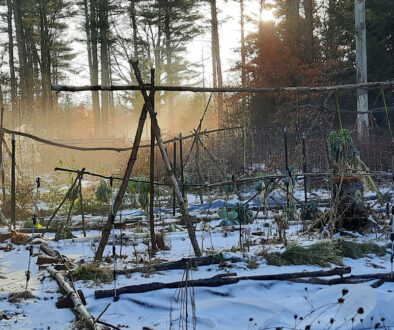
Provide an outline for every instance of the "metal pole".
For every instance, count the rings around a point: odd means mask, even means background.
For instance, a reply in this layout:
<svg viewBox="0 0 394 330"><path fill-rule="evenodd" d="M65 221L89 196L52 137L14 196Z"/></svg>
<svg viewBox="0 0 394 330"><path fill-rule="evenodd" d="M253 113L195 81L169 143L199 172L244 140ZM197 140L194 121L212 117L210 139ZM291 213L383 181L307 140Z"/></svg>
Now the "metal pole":
<svg viewBox="0 0 394 330"><path fill-rule="evenodd" d="M179 139L180 157L180 162L181 180L181 189L183 199L185 197L184 176L184 172L183 155L183 146L182 137L182 133L180 133L179 135Z"/></svg>
<svg viewBox="0 0 394 330"><path fill-rule="evenodd" d="M288 142L287 131L287 127L285 127L284 130L284 138L285 156L285 166L287 174L289 174L288 159ZM289 207L289 183L286 183L286 191L287 207Z"/></svg>
<svg viewBox="0 0 394 330"><path fill-rule="evenodd" d="M394 173L393 171L392 184L392 220L391 218L392 226L392 231L390 237L392 243L391 260L391 280L394 280L393 264L394 260ZM394 156L392 159L392 170L394 170Z"/></svg>
<svg viewBox="0 0 394 330"><path fill-rule="evenodd" d="M12 150L11 155L12 159L11 170L11 222L13 225L14 229L16 229L16 208L15 187L16 181L15 178L15 165L16 167L15 158L16 158L15 151L15 147L16 143L15 136L16 135L12 134Z"/></svg>
<svg viewBox="0 0 394 330"><path fill-rule="evenodd" d="M37 177L36 182L36 191L35 204L34 213L32 217L32 234L30 242L29 252L28 267L26 273L26 279L25 294L25 298L27 298L27 294L28 282L29 282L31 273L30 272L31 258L33 254L33 248L34 230L36 225L37 219L37 208L40 183L40 179L41 178Z"/></svg>
<svg viewBox="0 0 394 330"><path fill-rule="evenodd" d="M119 296L117 294L117 259L115 243L116 243L115 230L115 218L114 209L113 188L113 178L111 175L110 179L111 199L111 209L113 240L112 250L113 254L113 269L114 289L114 300L115 302L119 300Z"/></svg>
<svg viewBox="0 0 394 330"><path fill-rule="evenodd" d="M305 133L302 133L302 143L303 161L303 173L307 173L307 168L306 149L306 137ZM304 201L306 206L308 201L307 194L307 178L308 177L304 176Z"/></svg>
<svg viewBox="0 0 394 330"><path fill-rule="evenodd" d="M357 76L356 74L357 83L367 83L367 61L366 38L365 6L365 0L355 0L355 4L354 8L355 12L355 23L356 45L356 60ZM357 88L357 111L362 112L357 114L357 129L359 137L368 134L368 128L369 124L368 117L368 91L364 88Z"/></svg>
<svg viewBox="0 0 394 330"><path fill-rule="evenodd" d="M176 175L177 160L176 153L177 155L176 141L174 141L173 146L173 167L174 175L176 178ZM175 192L173 189L173 216L175 216L176 210L176 199Z"/></svg>

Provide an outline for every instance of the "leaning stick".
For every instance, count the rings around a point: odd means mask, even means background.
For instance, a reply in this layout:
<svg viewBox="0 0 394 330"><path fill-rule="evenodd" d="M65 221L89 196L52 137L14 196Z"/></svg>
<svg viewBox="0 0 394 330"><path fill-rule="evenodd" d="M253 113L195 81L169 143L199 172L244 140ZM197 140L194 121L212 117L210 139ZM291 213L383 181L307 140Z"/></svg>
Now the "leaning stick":
<svg viewBox="0 0 394 330"><path fill-rule="evenodd" d="M81 207L82 224L82 228L84 237L86 237L86 228L85 223L84 208L83 204L82 187L82 174L79 180L79 195Z"/></svg>
<svg viewBox="0 0 394 330"><path fill-rule="evenodd" d="M79 180L80 176L84 173L85 169L84 167L81 171L77 171L78 175L77 176L73 182L69 189L65 195L62 201L56 209L47 223L46 227L41 236L43 237L48 229L53 219L56 215L57 213L63 205L69 196L71 192L72 191Z"/></svg>

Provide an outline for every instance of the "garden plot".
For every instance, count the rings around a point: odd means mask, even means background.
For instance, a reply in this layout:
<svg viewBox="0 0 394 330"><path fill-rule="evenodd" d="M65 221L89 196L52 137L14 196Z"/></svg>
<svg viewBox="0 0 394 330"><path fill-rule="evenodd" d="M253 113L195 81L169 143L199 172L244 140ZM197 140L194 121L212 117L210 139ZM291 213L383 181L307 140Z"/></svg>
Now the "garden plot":
<svg viewBox="0 0 394 330"><path fill-rule="evenodd" d="M81 231L73 231L74 238L54 241L55 233L47 233L42 240L51 248L68 257L74 265L74 287L83 291L89 312L96 318L110 302L111 304L100 319L119 328L143 329L175 329L195 326L199 329L266 329L280 327L294 329L304 329L310 325L312 329L341 328L362 329L380 327L389 328L394 325L390 304L394 299L394 284L388 281L376 288L371 287L377 280L334 285L302 280L286 281L258 281L246 280L224 286L169 289L121 295L119 300L115 302L110 298L95 299L95 290L113 289L112 270L112 237L104 252L104 261L99 268L106 270L97 274L90 268L101 234L99 230L89 230L86 238ZM264 212L260 210L257 201L252 215L256 220L241 227L243 248L239 247L240 233L238 225L224 226L218 213L226 205L230 209L240 201L234 197L224 200L218 199L201 205L189 203L189 212L195 219L197 239L204 255L219 255L218 263L189 269L187 273L189 280L207 279L219 274L237 273L237 277L259 275L291 273L322 270L350 266L352 274L388 273L390 269L390 259L387 236L372 232L363 236L355 234L344 239L354 244L375 244L372 249L357 248L358 253L344 255L321 264L308 254L308 261L291 257L278 260L267 256L281 257L311 250L317 244L326 244L330 247L338 248L333 239L321 241L319 234L306 233L302 222L292 224L286 229L287 249L278 238L279 227L275 211ZM56 283L45 269L40 271L35 263L37 257L33 256L32 278L29 283L29 289L34 297L9 299L9 292L23 292L26 284L24 273L26 269L29 254L25 246L19 245L8 251L0 251L1 269L1 327L7 329L68 329L76 327L75 318L70 309L57 309L55 304L60 294ZM128 218L139 217L139 221L131 227L115 230L115 240L118 256L118 268L119 272L139 266L148 266L147 271L118 276L117 287L157 282L168 283L185 280L185 270L179 269L160 271L149 270L149 265L171 261L194 255L186 230L169 208L156 208L156 230L163 233L166 248L150 256L148 221L141 210L135 209L122 210L123 221ZM90 216L87 221L102 221L102 216ZM72 223L80 223L80 216L72 216ZM35 244L35 252L39 252L39 245ZM291 250L294 246L305 250ZM339 277L331 276L327 280ZM343 236L337 233L336 238Z"/></svg>

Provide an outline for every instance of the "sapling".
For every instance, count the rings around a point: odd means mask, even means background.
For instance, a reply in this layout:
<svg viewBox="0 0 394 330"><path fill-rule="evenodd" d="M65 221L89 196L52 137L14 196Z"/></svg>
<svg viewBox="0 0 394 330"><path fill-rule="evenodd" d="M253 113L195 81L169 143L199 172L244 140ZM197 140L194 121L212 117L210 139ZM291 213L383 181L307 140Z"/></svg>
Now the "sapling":
<svg viewBox="0 0 394 330"><path fill-rule="evenodd" d="M135 181L129 183L129 188L131 192L135 193L139 194L138 195L137 199L140 206L144 211L146 217L149 217L149 208L150 194L149 196L150 189L150 185L146 177L141 176L139 177L134 177Z"/></svg>
<svg viewBox="0 0 394 330"><path fill-rule="evenodd" d="M229 184L231 185L225 185L222 187L225 193L225 208L227 211L227 207L229 196L229 195L234 193L236 188L234 184ZM226 176L226 181L234 181L234 176L229 174L229 175Z"/></svg>
<svg viewBox="0 0 394 330"><path fill-rule="evenodd" d="M360 153L356 147L351 136L350 132L346 129L341 129L339 132L333 131L329 134L328 144L331 158L334 162L335 168L335 173L342 177L350 175L355 171L361 170L362 171L369 171L368 166L364 163L360 157ZM379 201L383 204L383 196L370 175L366 175L365 178L370 187L377 195Z"/></svg>
<svg viewBox="0 0 394 330"><path fill-rule="evenodd" d="M268 211L268 205L266 200L269 194L272 192L273 188L273 181L270 179L264 179L266 180L256 181L253 183L253 187L259 194L261 205L263 205L264 209L264 214L267 219ZM255 177L262 177L264 173L258 172Z"/></svg>
<svg viewBox="0 0 394 330"><path fill-rule="evenodd" d="M111 194L111 190L110 188L105 181L105 180L101 179L98 187L95 193L96 199L102 203L108 203L110 200Z"/></svg>

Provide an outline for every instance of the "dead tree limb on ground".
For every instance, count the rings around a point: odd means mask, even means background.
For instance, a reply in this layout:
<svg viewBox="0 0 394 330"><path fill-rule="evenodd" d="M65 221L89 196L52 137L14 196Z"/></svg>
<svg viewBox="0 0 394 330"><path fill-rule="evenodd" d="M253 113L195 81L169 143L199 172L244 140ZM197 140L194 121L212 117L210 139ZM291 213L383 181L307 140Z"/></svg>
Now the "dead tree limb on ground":
<svg viewBox="0 0 394 330"><path fill-rule="evenodd" d="M51 269L50 271L51 277L55 279L61 289L65 294L69 295L74 305L72 310L76 313L77 317L84 321L84 322L89 329L96 329L95 321L94 317L90 314L86 308L82 303L78 295L65 280L61 273L55 270Z"/></svg>
<svg viewBox="0 0 394 330"><path fill-rule="evenodd" d="M212 255L210 256L197 257L189 258L183 258L179 260L163 263L154 264L140 267L136 267L131 269L118 270L118 274L130 274L138 272L142 272L159 271L163 271L179 269L185 269L189 263L189 267L207 266L208 265L217 264L222 261L226 261L230 260L235 262L239 260L235 258L227 259L223 259L223 257L219 255Z"/></svg>
<svg viewBox="0 0 394 330"><path fill-rule="evenodd" d="M194 280L189 281L188 286L195 287L214 287L237 283L243 280L288 280L298 278L331 276L336 275L343 276L343 275L351 272L351 267L346 267L344 268L336 268L326 271L317 271L293 273L288 273L268 275L246 276L240 277L236 277L236 273L220 274L210 278ZM169 288L177 288L184 285L184 281L177 281L179 282L164 283L156 282L145 284L128 286L117 289L117 294L132 293L141 293L158 290ZM113 290L95 290L95 298L97 299L109 297L112 297L114 294Z"/></svg>

